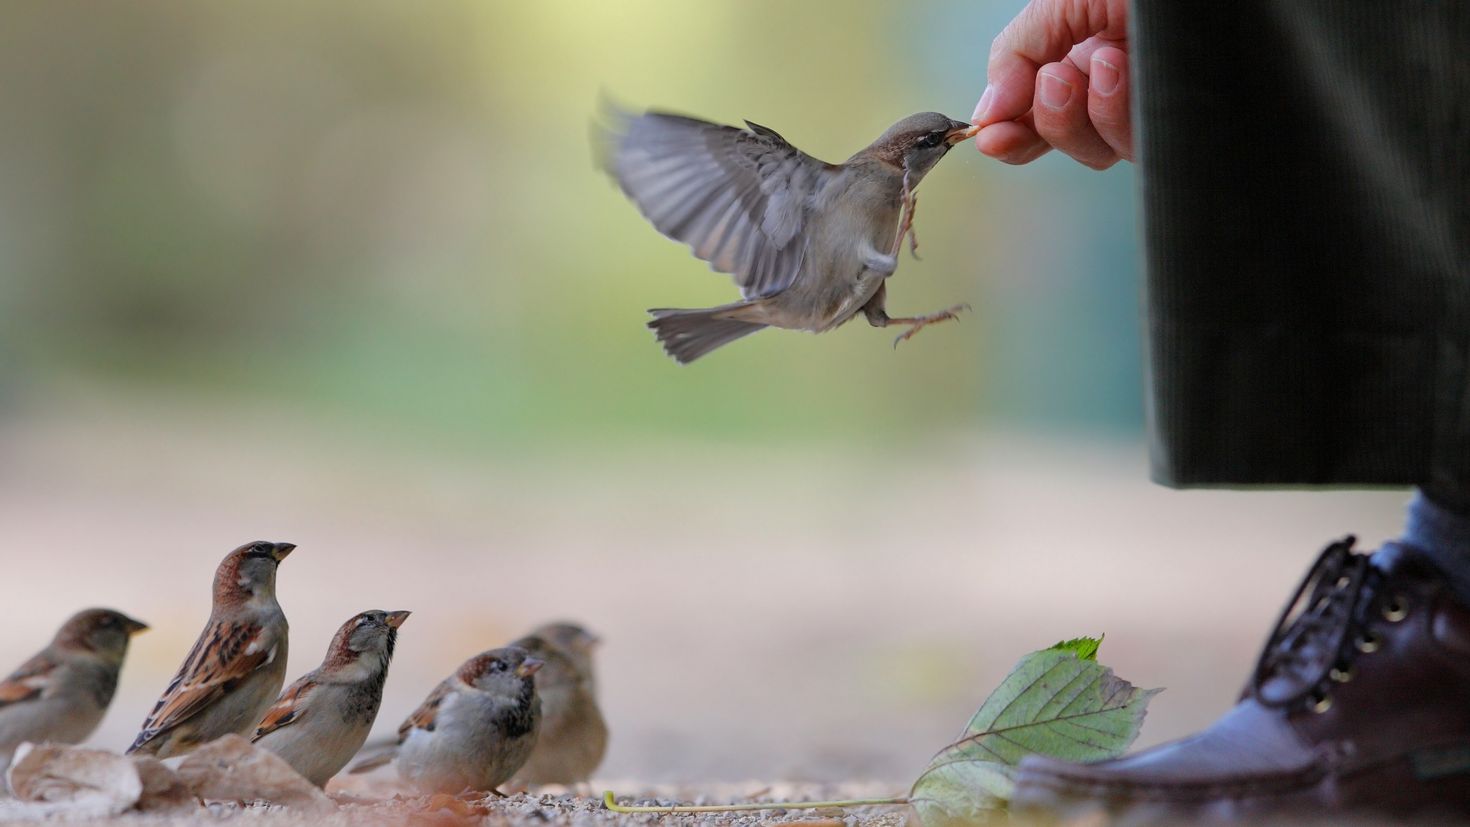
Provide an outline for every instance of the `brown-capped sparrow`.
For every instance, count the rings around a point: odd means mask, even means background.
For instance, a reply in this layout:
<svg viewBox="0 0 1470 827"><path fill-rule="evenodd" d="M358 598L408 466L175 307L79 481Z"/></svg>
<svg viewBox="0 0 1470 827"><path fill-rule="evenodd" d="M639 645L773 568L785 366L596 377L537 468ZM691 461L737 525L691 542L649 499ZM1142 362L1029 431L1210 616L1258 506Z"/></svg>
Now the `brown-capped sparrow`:
<svg viewBox="0 0 1470 827"><path fill-rule="evenodd" d="M543 625L511 644L525 649L546 664L536 677L537 692L542 704L542 719L539 736L530 757L511 782L516 786L553 784L573 785L587 782L604 758L608 740L608 728L597 702L592 656L600 640L580 625L567 622L556 622Z"/></svg>
<svg viewBox="0 0 1470 827"><path fill-rule="evenodd" d="M862 312L873 326L908 325L895 345L928 324L954 318L963 305L925 316L894 318L885 313L886 279L894 273L904 236L911 235L916 186L950 148L976 133L976 127L934 112L915 114L896 123L870 145L841 164L825 163L797 149L772 129L748 122L748 130L655 111L635 117L612 111L614 125L603 133L603 163L627 196L662 234L686 244L716 271L730 274L741 290L742 301L706 309L653 309L649 326L672 358L685 364L718 347L769 326L814 332L832 330Z"/></svg>
<svg viewBox="0 0 1470 827"><path fill-rule="evenodd" d="M131 636L147 629L147 625L112 609L92 608L76 613L63 624L48 645L0 682L0 778L7 767L16 746L23 742L79 743L87 738L100 723L112 699Z"/></svg>
<svg viewBox="0 0 1470 827"><path fill-rule="evenodd" d="M235 548L219 565L213 582L213 608L206 627L147 718L128 753L145 753L161 758L187 753L196 747L227 734L249 735L283 686L288 650L288 624L274 593L278 565L295 548L294 544L258 541Z"/></svg>
<svg viewBox="0 0 1470 827"><path fill-rule="evenodd" d="M525 650L514 646L487 651L469 659L451 676L442 682L400 727L395 762L400 776L424 791L457 794L466 790L494 792L526 763L538 736L542 709L533 678L543 663Z"/></svg>
<svg viewBox="0 0 1470 827"><path fill-rule="evenodd" d="M321 666L303 676L289 686L267 712L255 731L254 742L284 758L292 767L317 786L323 786L347 764L365 742L378 713L388 668L393 653L398 629L410 612L369 610L350 619L336 632Z"/></svg>

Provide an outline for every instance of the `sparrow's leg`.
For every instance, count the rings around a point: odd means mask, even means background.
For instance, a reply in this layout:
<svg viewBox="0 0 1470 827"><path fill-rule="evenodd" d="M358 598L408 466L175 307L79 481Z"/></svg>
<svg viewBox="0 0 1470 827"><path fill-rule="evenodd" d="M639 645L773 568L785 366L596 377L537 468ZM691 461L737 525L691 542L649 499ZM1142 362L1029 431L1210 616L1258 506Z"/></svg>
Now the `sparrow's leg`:
<svg viewBox="0 0 1470 827"><path fill-rule="evenodd" d="M919 245L913 223L917 205L917 193L911 193L909 199L909 207L907 215L907 220L906 233L909 240L911 256L916 260L922 260L917 252Z"/></svg>
<svg viewBox="0 0 1470 827"><path fill-rule="evenodd" d="M910 325L909 329L897 337L894 342L895 349L899 343L912 337L921 329L931 324L944 321L957 319L960 312L970 310L970 306L964 302L941 311L921 316L892 319L888 319L890 323Z"/></svg>
<svg viewBox="0 0 1470 827"><path fill-rule="evenodd" d="M959 312L970 309L968 304L960 304L939 312L922 316L895 318L888 316L885 309L886 293L886 281L862 309L867 319L872 326L881 328L896 324L909 326L909 329L894 340L894 347L913 336L921 329L931 324L957 318Z"/></svg>
<svg viewBox="0 0 1470 827"><path fill-rule="evenodd" d="M920 260L917 252L918 246L917 237L913 225L917 202L917 197L910 187L908 170L905 170L900 198L902 209L901 221L896 239L892 248L892 254L896 257L902 248L904 237L909 236L911 254L915 259Z"/></svg>

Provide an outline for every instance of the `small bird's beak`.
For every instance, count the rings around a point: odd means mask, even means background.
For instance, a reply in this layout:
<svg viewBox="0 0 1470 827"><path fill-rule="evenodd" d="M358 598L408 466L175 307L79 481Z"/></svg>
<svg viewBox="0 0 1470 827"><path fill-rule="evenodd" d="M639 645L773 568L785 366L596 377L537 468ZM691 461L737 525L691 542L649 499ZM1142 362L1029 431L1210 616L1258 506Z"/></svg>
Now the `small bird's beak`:
<svg viewBox="0 0 1470 827"><path fill-rule="evenodd" d="M516 670L517 677L525 678L533 675L543 667L545 663L541 660L533 657L527 657Z"/></svg>
<svg viewBox="0 0 1470 827"><path fill-rule="evenodd" d="M295 543L284 542L274 543L272 556L278 563L288 556L296 547Z"/></svg>
<svg viewBox="0 0 1470 827"><path fill-rule="evenodd" d="M398 610L387 613L385 622L391 628L395 629L399 628L402 624L409 616L411 612L407 610Z"/></svg>
<svg viewBox="0 0 1470 827"><path fill-rule="evenodd" d="M126 630L129 636L138 634L148 630L150 626L143 622L128 617L125 621Z"/></svg>
<svg viewBox="0 0 1470 827"><path fill-rule="evenodd" d="M946 141L948 145L953 146L961 142L969 139L975 136L981 127L975 125L955 123L955 127L951 131L946 134Z"/></svg>

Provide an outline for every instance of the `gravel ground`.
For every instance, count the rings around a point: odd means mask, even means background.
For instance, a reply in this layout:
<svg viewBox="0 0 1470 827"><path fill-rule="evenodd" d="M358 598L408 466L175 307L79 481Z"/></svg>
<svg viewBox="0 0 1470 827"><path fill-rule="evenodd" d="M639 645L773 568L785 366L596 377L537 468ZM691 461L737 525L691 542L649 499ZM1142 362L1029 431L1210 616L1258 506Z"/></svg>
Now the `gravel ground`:
<svg viewBox="0 0 1470 827"><path fill-rule="evenodd" d="M588 827L603 824L720 825L743 827L771 824L796 824L808 827L858 827L863 824L896 827L904 822L908 810L898 806L843 809L790 810L773 805L771 809L722 813L676 814L617 814L604 808L601 798L551 790L537 794L519 793L502 798L460 799L442 795L428 796L395 792L387 797L367 797L359 793L335 793L338 808L334 813L302 815L280 807L213 802L205 809L190 815L130 814L112 819L70 818L63 812L44 818L27 816L24 805L0 799L0 824L76 824L156 827L217 822L242 822L263 827L334 827L352 825L565 825ZM634 795L619 795L619 803L653 806L805 800L809 801L892 796L894 790L863 784L830 785L756 784L712 785L706 789L667 786L644 789Z"/></svg>
<svg viewBox="0 0 1470 827"><path fill-rule="evenodd" d="M166 816L135 813L112 819L27 818L15 811L15 802L0 799L0 824L49 826L81 823L96 827L177 827L213 823L267 827L349 827L391 825L418 827L597 827L601 825L666 825L670 827L760 827L791 824L795 827L899 827L909 824L909 809L897 806L794 810L777 806L757 811L686 814L618 814L605 809L600 798L551 791L471 800L442 796L395 794L386 798L336 794L337 810L326 814L303 815L281 807L215 802L194 814ZM871 784L748 784L712 785L702 788L662 786L619 797L619 803L658 806L675 804L807 801L881 797L893 792ZM1254 827L1371 827L1386 822L1370 818L1349 819L1338 816L1257 822ZM1107 827L1111 822L1099 813L1059 822L1047 822L1047 827ZM1431 820L1398 823L1433 827L1447 827L1455 822ZM1026 823L1011 820L1010 827L1026 827Z"/></svg>

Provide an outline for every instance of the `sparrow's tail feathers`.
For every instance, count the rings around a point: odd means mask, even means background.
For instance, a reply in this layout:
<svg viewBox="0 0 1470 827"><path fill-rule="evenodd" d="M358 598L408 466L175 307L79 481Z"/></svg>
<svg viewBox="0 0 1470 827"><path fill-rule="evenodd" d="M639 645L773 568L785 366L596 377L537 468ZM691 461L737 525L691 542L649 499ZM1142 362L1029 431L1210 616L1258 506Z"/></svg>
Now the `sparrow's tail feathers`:
<svg viewBox="0 0 1470 827"><path fill-rule="evenodd" d="M653 309L648 312L655 317L647 325L656 335L666 352L680 364L687 364L717 348L762 329L768 325L722 317L733 309L741 307L744 303L713 308L693 310L675 309Z"/></svg>
<svg viewBox="0 0 1470 827"><path fill-rule="evenodd" d="M359 774L372 771L388 764L395 758L397 753L396 744L390 744L385 747L368 745L359 755L365 755L346 771L350 774Z"/></svg>

